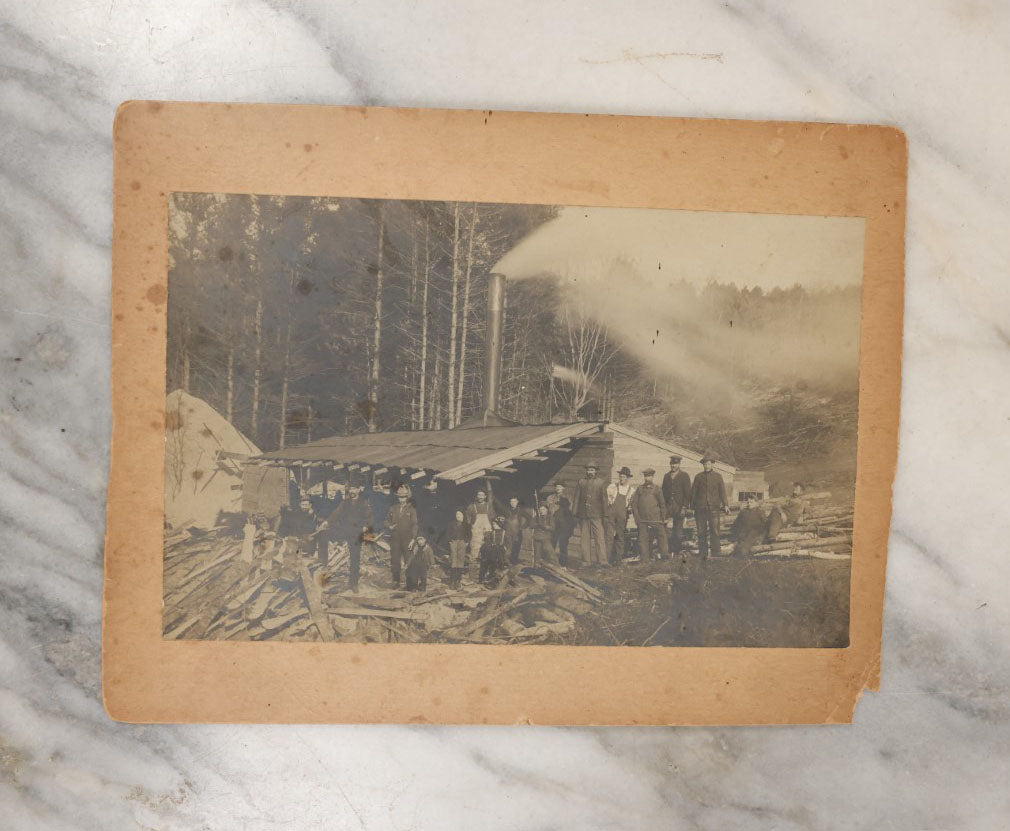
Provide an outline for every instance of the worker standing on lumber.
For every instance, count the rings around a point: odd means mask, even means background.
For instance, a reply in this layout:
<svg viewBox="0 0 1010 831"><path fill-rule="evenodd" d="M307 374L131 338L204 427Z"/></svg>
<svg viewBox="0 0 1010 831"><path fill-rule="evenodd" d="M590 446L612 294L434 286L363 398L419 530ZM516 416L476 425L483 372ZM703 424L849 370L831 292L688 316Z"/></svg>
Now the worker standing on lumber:
<svg viewBox="0 0 1010 831"><path fill-rule="evenodd" d="M553 528L552 544L558 553L559 563L564 567L568 567L568 546L576 524L570 501L566 493L565 485L557 481L554 486L554 493L547 497L547 505Z"/></svg>
<svg viewBox="0 0 1010 831"><path fill-rule="evenodd" d="M574 496L574 512L579 524L583 565L603 565L608 561L604 536L603 519L606 507L605 481L597 477L597 465L589 462L586 466L586 476L577 483Z"/></svg>
<svg viewBox="0 0 1010 831"><path fill-rule="evenodd" d="M667 509L667 517L666 524L669 531L669 545L671 553L680 554L682 546L684 514L691 501L691 480L689 475L681 469L682 456L672 454L669 461L669 470L664 476L662 484L662 490Z"/></svg>
<svg viewBox="0 0 1010 831"><path fill-rule="evenodd" d="M426 592L428 572L430 568L434 563L434 556L433 551L426 538L423 534L418 534L408 547L406 554L406 590Z"/></svg>
<svg viewBox="0 0 1010 831"><path fill-rule="evenodd" d="M652 468L646 468L643 472L644 483L636 489L632 498L631 509L639 530L639 541L640 559L643 564L651 559L651 539L656 538L658 560L669 556L665 524L667 510L661 488L655 485L653 479L656 471Z"/></svg>
<svg viewBox="0 0 1010 831"><path fill-rule="evenodd" d="M356 485L348 485L345 496L321 527L327 530L327 543L331 540L336 543L347 543L349 554L349 588L356 592L360 578L361 548L366 535L372 533L373 519L371 506L361 495L361 489Z"/></svg>
<svg viewBox="0 0 1010 831"><path fill-rule="evenodd" d="M733 556L749 556L754 546L760 544L765 533L766 519L761 509L758 499L753 495L748 497L745 507L739 512L732 526L731 535L735 541Z"/></svg>
<svg viewBox="0 0 1010 831"><path fill-rule="evenodd" d="M710 453L706 453L701 460L705 469L695 477L692 488L692 502L696 521L700 557L704 559L721 554L719 512L729 513L724 480L720 474L714 470L715 457Z"/></svg>
<svg viewBox="0 0 1010 831"><path fill-rule="evenodd" d="M391 506L386 519L386 525L390 535L390 551L392 578L394 586L399 587L401 583L401 563L406 554L408 547L417 536L418 528L418 520L416 510L409 502L410 492L406 485L400 485L396 492L397 502Z"/></svg>
<svg viewBox="0 0 1010 831"><path fill-rule="evenodd" d="M459 589L466 566L467 552L472 539L472 532L471 527L462 510L457 510L442 535L442 540L448 549L449 559L449 586L454 589Z"/></svg>

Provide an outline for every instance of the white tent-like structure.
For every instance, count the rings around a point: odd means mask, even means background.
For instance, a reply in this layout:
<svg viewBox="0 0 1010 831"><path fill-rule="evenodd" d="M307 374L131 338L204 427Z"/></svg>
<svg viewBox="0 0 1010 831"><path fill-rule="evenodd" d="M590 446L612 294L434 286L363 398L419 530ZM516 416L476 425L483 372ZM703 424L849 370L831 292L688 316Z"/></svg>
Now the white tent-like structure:
<svg viewBox="0 0 1010 831"><path fill-rule="evenodd" d="M247 457L260 455L260 450L208 403L181 390L175 390L166 397L165 520L170 527L214 527L220 512L235 512L241 510L242 492L242 464Z"/></svg>

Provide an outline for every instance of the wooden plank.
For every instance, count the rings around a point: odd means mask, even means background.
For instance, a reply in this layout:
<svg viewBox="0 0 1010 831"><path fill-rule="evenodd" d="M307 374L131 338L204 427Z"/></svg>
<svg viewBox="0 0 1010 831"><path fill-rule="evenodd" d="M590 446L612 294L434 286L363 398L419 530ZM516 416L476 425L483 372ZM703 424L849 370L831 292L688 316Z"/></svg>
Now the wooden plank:
<svg viewBox="0 0 1010 831"><path fill-rule="evenodd" d="M312 579L304 563L299 570L305 596L308 604L311 617L317 628L323 640L334 641L336 637L334 630L323 608L321 594L318 588Z"/></svg>
<svg viewBox="0 0 1010 831"><path fill-rule="evenodd" d="M373 609L358 607L342 606L337 608L329 608L328 614L341 616L360 617L370 617L394 619L413 620L414 618L412 613L408 611L391 610L383 609Z"/></svg>
<svg viewBox="0 0 1010 831"><path fill-rule="evenodd" d="M466 637L472 635L483 628L488 624L507 612L519 605L525 600L529 593L528 591L524 591L507 603L500 605L490 613L486 614L473 623L465 624L457 628L444 630L447 634L452 632L455 636L462 637Z"/></svg>

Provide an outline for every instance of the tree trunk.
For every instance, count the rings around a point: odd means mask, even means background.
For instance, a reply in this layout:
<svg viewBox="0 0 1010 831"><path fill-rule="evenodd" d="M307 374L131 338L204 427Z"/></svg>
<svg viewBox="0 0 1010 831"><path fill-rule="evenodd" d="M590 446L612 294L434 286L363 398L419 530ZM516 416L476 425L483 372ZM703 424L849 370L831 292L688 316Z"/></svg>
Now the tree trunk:
<svg viewBox="0 0 1010 831"><path fill-rule="evenodd" d="M449 354L447 372L447 427L452 428L456 410L455 403L456 340L457 334L459 266L459 224L459 202L456 202L454 207L451 282L451 305Z"/></svg>
<svg viewBox="0 0 1010 831"><path fill-rule="evenodd" d="M441 397L439 392L441 365L440 355L436 352L431 398L431 412L429 420L429 429L433 429L437 430L441 429Z"/></svg>
<svg viewBox="0 0 1010 831"><path fill-rule="evenodd" d="M380 354L381 344L383 285L383 269L384 235L385 230L383 213L380 205L379 212L376 275L376 288L373 327L374 333L372 351L372 357L368 388L368 417L367 430L371 433L378 431L378 392L381 368Z"/></svg>
<svg viewBox="0 0 1010 831"><path fill-rule="evenodd" d="M425 399L427 379L426 375L428 342L428 313L430 262L429 231L429 223L426 218L425 223L424 254L424 273L422 294L420 376L418 388L419 400L419 413L421 430L425 425ZM427 424L431 424L430 418Z"/></svg>
<svg viewBox="0 0 1010 831"><path fill-rule="evenodd" d="M258 298L254 323L255 348L254 353L254 369L251 414L251 440L258 445L258 423L262 369L262 332L263 300Z"/></svg>
<svg viewBox="0 0 1010 831"><path fill-rule="evenodd" d="M464 390L468 325L468 319L470 304L471 280L473 260L473 247L477 214L477 207L473 204L471 212L471 219L469 229L466 260L466 268L464 280L464 294L461 318L461 337L458 384L458 391L456 402L455 423L459 424L462 420L462 413Z"/></svg>

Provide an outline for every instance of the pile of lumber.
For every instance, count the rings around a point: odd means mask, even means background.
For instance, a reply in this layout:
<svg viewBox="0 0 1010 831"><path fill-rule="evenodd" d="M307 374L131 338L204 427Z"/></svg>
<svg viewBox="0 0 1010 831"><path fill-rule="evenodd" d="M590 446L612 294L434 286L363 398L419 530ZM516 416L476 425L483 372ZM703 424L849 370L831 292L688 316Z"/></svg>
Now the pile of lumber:
<svg viewBox="0 0 1010 831"><path fill-rule="evenodd" d="M773 541L751 548L751 557L792 558L806 558L832 560L851 558L854 509L852 505L832 504L830 491L804 495L810 506L805 512L801 522L795 525L784 526ZM731 527L738 509L734 508L730 516L720 518L722 554L727 555L733 551L734 541L731 537ZM684 547L697 551L697 541L689 540ZM695 526L693 518L685 521L685 529L694 530ZM770 500L764 507L765 515L778 500Z"/></svg>
<svg viewBox="0 0 1010 831"><path fill-rule="evenodd" d="M578 618L592 611L603 600L602 590L555 564L513 567L492 587L478 583L472 570L455 590L448 586L445 569L438 563L429 572L427 592L408 592L392 587L388 556L384 546L363 550L359 590L351 592L348 586L348 551L342 546L331 546L328 563L286 549L282 540L257 540L255 546L223 528L201 533L194 529L166 538L164 577L164 635L170 639L276 640L483 643L520 643L563 642L566 636L574 637Z"/></svg>

